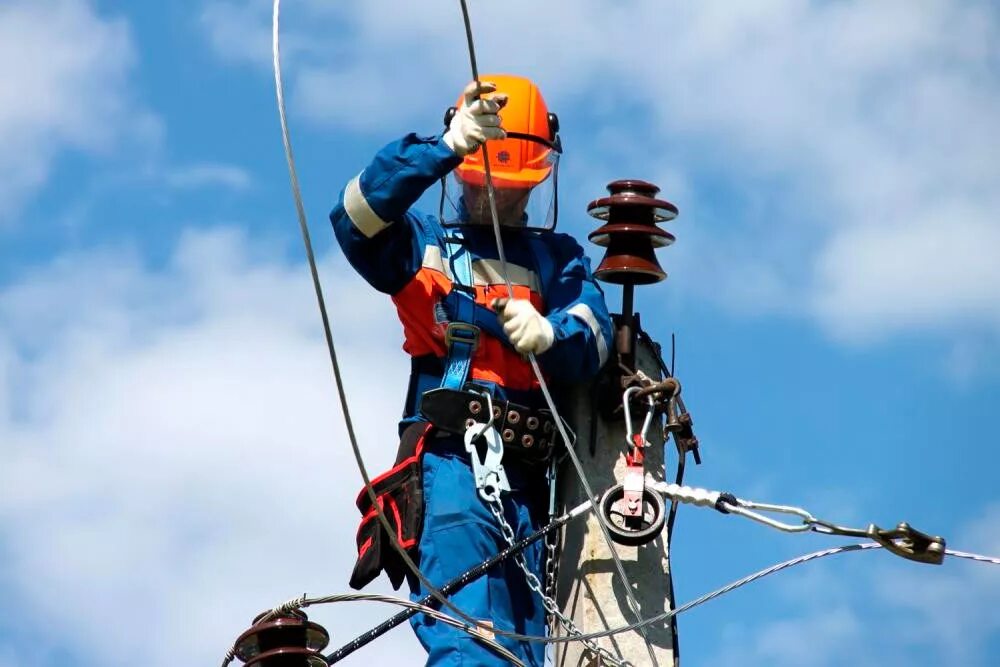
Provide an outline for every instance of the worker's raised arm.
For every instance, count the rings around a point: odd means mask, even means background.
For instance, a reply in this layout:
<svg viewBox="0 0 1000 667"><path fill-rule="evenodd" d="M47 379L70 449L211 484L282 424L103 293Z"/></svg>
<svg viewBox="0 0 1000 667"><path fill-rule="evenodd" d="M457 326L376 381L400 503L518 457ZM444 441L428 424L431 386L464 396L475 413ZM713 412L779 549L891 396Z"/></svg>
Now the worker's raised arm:
<svg viewBox="0 0 1000 667"><path fill-rule="evenodd" d="M393 295L408 282L420 267L422 250L414 240L414 226L420 224L420 215L408 211L425 191L461 163L461 158L443 141L442 136L426 137L410 134L384 147L360 174L348 182L330 216L336 237L352 266L377 290Z"/></svg>
<svg viewBox="0 0 1000 667"><path fill-rule="evenodd" d="M409 210L426 190L460 164L463 156L476 151L487 139L501 139L505 136L498 113L506 103L506 95L497 95L492 99L479 99L480 94L493 92L496 88L492 82L471 83L466 87L461 104L450 116L449 126L442 136L424 137L410 134L382 149L369 166L347 184L330 216L338 240L352 266L376 289L393 295L406 284L419 269L422 259L422 244L414 241L414 225L420 225L421 217Z"/></svg>

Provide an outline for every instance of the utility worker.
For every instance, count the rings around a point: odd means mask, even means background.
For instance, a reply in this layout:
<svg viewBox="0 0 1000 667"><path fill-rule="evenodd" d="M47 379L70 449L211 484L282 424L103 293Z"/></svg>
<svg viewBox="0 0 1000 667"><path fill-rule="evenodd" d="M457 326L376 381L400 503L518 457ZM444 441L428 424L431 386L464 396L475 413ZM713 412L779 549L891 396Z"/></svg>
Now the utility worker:
<svg viewBox="0 0 1000 667"><path fill-rule="evenodd" d="M518 540L546 524L549 494L546 466L559 437L526 355L534 352L547 380L570 384L592 378L607 359L612 326L605 302L581 247L568 235L555 233L557 166L561 149L556 115L550 114L536 85L524 78L497 74L465 88L457 106L448 110L444 134L425 137L410 134L380 150L370 165L347 184L330 216L338 241L354 268L376 289L391 296L403 326L403 349L412 357L412 370L400 429L401 443L395 467L372 482L399 540L436 588L506 547L499 523L477 490L476 472L484 469L481 432L488 421L503 445L502 512ZM512 559L450 596L462 611L498 629L533 635L545 635L545 609ZM428 593L403 565L380 523L364 489L357 499L363 518L358 534L359 558L350 584L359 589L385 570L396 589L406 577L415 599ZM503 665L507 662L466 633L418 614L412 623L431 665ZM493 232L482 147L486 141L512 294L508 293ZM519 643L495 637L530 666L544 664L544 644ZM411 209L424 191L440 180L443 188L438 216ZM544 547L537 542L524 553L527 566L542 579Z"/></svg>

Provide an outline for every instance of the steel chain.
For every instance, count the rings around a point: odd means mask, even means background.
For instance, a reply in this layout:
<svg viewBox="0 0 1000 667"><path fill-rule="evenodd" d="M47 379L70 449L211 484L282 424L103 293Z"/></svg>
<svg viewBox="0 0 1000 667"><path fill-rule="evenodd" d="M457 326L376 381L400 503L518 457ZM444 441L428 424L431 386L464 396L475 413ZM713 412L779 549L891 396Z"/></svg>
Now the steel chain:
<svg viewBox="0 0 1000 667"><path fill-rule="evenodd" d="M545 577L545 596L552 599L556 598L556 587L558 576L558 556L557 549L561 530L556 530L546 535L544 543L546 554L546 559L544 571ZM550 614L546 622L550 629L554 629L554 615Z"/></svg>
<svg viewBox="0 0 1000 667"><path fill-rule="evenodd" d="M584 634L573 621L562 613L554 596L547 594L538 578L529 568L522 554L518 553L514 557L515 562L524 574L529 588L538 595L547 613L557 620L570 636L578 636ZM504 538L508 545L513 545L515 538L514 530L504 516L502 501L497 497L487 504L491 512L497 520ZM597 655L606 663L615 667L635 667L630 662L619 658L606 649L598 645L596 641L583 639L582 643L592 652Z"/></svg>

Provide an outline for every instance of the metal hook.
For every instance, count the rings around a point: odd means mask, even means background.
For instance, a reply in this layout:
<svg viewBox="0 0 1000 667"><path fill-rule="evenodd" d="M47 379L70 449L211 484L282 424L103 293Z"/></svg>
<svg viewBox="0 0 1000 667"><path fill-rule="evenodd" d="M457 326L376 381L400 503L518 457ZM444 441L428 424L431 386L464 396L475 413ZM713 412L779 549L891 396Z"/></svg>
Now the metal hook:
<svg viewBox="0 0 1000 667"><path fill-rule="evenodd" d="M736 514L774 528L786 532L802 532L810 530L817 521L808 511L798 507L755 502L737 498L731 496L719 499L723 501L717 504L717 509L724 513ZM778 521L758 512L750 511L755 509L764 512L793 515L802 519L802 524L789 524ZM736 502L729 502L730 498Z"/></svg>
<svg viewBox="0 0 1000 667"><path fill-rule="evenodd" d="M479 438L483 437L486 432L494 423L497 417L493 410L492 396L490 391L486 388L473 385L468 385L465 390L484 396L487 403L487 413L489 416L489 420L483 424L478 433L473 438L473 442Z"/></svg>
<svg viewBox="0 0 1000 667"><path fill-rule="evenodd" d="M632 422L630 404L630 399L632 394L640 392L643 387L633 386L626 389L623 394L623 405L626 435L626 441L627 447L632 447L636 445L635 440L635 435L632 430ZM645 417L640 435L642 446L645 446L647 439L647 434L652 422L655 409L655 401L652 394L647 394L646 398L649 407Z"/></svg>

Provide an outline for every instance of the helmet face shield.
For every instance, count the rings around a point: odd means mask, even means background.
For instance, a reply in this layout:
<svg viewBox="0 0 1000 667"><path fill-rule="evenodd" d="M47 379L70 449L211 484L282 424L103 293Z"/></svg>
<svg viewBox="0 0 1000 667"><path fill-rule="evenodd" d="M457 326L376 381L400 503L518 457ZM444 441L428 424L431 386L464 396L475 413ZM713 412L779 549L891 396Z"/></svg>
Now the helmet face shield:
<svg viewBox="0 0 1000 667"><path fill-rule="evenodd" d="M561 149L558 145L538 137L509 133L507 139L486 143L499 223L505 227L541 230L552 230L557 223L558 205L558 166ZM445 225L462 224L493 225L481 148L475 155L476 160L463 162L451 175L442 179L442 191L440 218ZM511 157L516 150L519 157L528 156L530 160L527 167L524 160Z"/></svg>
<svg viewBox="0 0 1000 667"><path fill-rule="evenodd" d="M492 225L485 166L488 161L499 223L505 227L543 230L555 228L558 209L558 163L561 152L558 118L549 111L537 86L527 78L503 74L483 74L480 80L495 84L496 91L484 94L483 99L503 94L506 100L499 113L506 136L502 139L490 140L476 151L465 156L452 175L443 179L440 215L443 224ZM464 93L457 103L459 107L464 103ZM451 116L446 114L445 125L449 124Z"/></svg>

